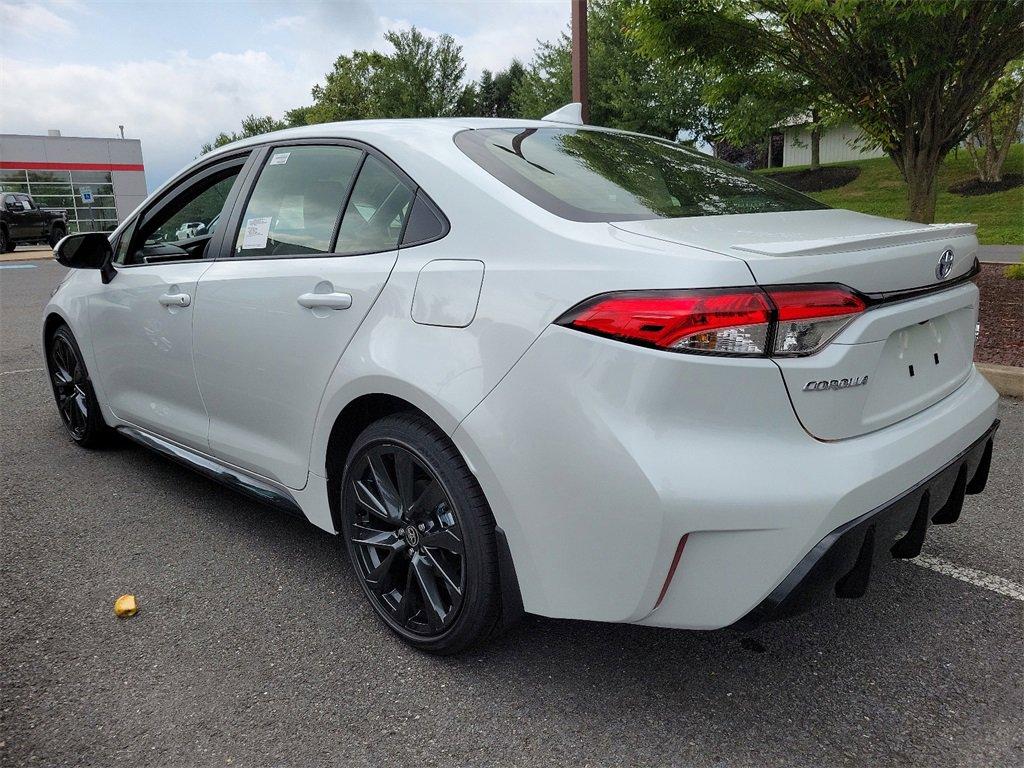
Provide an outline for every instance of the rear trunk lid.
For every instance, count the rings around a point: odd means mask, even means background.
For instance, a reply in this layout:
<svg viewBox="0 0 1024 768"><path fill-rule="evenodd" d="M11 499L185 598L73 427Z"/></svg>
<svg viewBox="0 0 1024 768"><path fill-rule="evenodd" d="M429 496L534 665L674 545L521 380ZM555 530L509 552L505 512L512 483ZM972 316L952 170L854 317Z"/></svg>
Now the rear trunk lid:
<svg viewBox="0 0 1024 768"><path fill-rule="evenodd" d="M977 251L976 226L971 224L925 225L840 210L803 211L614 222L613 226L628 232L721 253L745 261L759 284L838 282L867 294L913 289L938 283L935 265L946 248L954 251L953 269L942 282L947 282L970 271Z"/></svg>
<svg viewBox="0 0 1024 768"><path fill-rule="evenodd" d="M615 227L640 235L722 254L745 261L758 285L840 283L869 296L873 305L847 325L826 348L808 357L775 357L797 415L809 433L823 440L845 439L877 430L918 413L951 393L966 381L972 370L978 295L975 285L960 280L973 269L977 248L974 224L921 225L839 210L787 212L616 222ZM953 254L948 270L939 266L947 251ZM936 291L908 296L904 293L932 288Z"/></svg>

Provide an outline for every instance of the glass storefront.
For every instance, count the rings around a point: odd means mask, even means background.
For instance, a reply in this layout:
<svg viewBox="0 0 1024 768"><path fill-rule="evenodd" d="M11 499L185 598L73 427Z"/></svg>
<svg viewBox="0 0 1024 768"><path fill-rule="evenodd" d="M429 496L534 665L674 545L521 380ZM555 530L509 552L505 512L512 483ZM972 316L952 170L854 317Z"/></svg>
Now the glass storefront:
<svg viewBox="0 0 1024 768"><path fill-rule="evenodd" d="M69 232L96 231L113 231L118 223L110 172L83 171L0 170L0 192L21 192L30 194L40 207L66 210L69 223ZM83 188L91 190L93 195L93 204L83 204L81 193Z"/></svg>

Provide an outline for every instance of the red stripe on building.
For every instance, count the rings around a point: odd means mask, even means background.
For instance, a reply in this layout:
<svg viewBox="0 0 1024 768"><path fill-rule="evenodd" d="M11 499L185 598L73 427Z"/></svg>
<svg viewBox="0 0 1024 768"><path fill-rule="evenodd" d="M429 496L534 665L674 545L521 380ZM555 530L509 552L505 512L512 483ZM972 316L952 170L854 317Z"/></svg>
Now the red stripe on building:
<svg viewBox="0 0 1024 768"><path fill-rule="evenodd" d="M76 171L131 171L140 172L145 170L143 164L82 163L38 162L0 161L0 169L7 170L53 170Z"/></svg>

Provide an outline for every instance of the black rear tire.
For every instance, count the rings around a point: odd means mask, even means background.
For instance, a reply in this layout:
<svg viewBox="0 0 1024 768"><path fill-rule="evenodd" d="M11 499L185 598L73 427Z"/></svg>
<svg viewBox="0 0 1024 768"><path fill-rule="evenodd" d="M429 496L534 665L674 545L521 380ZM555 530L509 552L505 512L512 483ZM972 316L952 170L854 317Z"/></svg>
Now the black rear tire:
<svg viewBox="0 0 1024 768"><path fill-rule="evenodd" d="M51 248L55 247L60 240L67 235L66 228L59 224L53 226L48 241L48 243Z"/></svg>
<svg viewBox="0 0 1024 768"><path fill-rule="evenodd" d="M113 432L105 423L78 344L67 325L59 325L50 338L47 347L47 367L59 414L69 437L77 444L86 448L96 448L107 444Z"/></svg>
<svg viewBox="0 0 1024 768"><path fill-rule="evenodd" d="M6 228L0 228L0 253L6 253L14 251L16 246L14 242L10 238Z"/></svg>
<svg viewBox="0 0 1024 768"><path fill-rule="evenodd" d="M501 604L495 521L478 483L448 437L427 418L414 412L388 416L368 426L355 441L346 460L341 485L342 533L352 565L368 600L381 620L407 644L433 654L455 654L488 638L497 627Z"/></svg>

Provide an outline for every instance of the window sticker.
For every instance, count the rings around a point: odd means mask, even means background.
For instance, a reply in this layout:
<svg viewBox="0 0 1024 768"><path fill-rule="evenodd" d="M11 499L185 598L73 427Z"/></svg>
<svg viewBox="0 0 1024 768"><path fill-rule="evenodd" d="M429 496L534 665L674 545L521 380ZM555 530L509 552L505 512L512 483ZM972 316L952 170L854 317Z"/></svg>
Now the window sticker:
<svg viewBox="0 0 1024 768"><path fill-rule="evenodd" d="M260 217L258 218L251 218L246 221L244 235L242 245L242 250L253 249L262 249L266 247L270 228L273 217Z"/></svg>
<svg viewBox="0 0 1024 768"><path fill-rule="evenodd" d="M279 165L283 165L287 163L290 156L290 152L286 152L282 153L277 153L273 155L269 163L270 166Z"/></svg>

